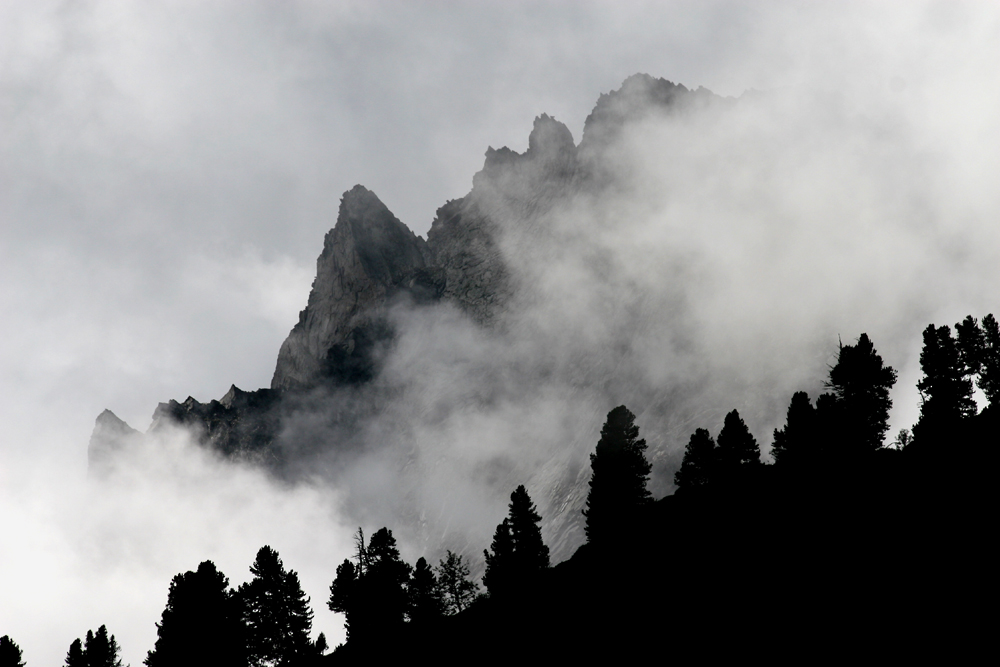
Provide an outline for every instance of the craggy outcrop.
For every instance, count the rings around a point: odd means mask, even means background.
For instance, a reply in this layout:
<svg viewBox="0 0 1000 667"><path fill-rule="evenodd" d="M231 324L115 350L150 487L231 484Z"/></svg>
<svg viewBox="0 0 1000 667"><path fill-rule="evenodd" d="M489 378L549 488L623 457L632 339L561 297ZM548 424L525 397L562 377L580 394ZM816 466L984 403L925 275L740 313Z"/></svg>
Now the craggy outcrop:
<svg viewBox="0 0 1000 667"><path fill-rule="evenodd" d="M174 400L159 404L155 410L149 432L154 433L176 426L182 426L191 430L205 444L227 457L237 460L251 461L273 465L277 462L278 450L272 446L279 426L279 393L266 388L247 393L233 385L220 400L213 400L206 404L200 402L191 397L180 403Z"/></svg>
<svg viewBox="0 0 1000 667"><path fill-rule="evenodd" d="M661 78L657 79L647 74L635 74L626 79L619 89L605 94L601 94L595 107L585 121L579 149L595 158L619 136L626 125L638 122L654 115L701 107L722 102L731 103L735 101L731 98L721 98L703 87L693 90Z"/></svg>
<svg viewBox="0 0 1000 667"><path fill-rule="evenodd" d="M88 474L95 476L102 476L107 474L113 469L115 458L143 437L140 432L132 428L124 421L119 418L111 411L106 408L96 419L95 426L90 439L88 449Z"/></svg>
<svg viewBox="0 0 1000 667"><path fill-rule="evenodd" d="M443 287L440 273L426 269L424 241L415 235L387 209L374 193L358 185L343 195L336 225L326 236L323 250L317 261L317 272L306 308L300 312L299 320L281 347L271 387L276 390L304 388L315 384L325 376L334 376L349 383L371 379L378 348L389 335L380 317L388 300L402 290L415 291L418 298L436 298Z"/></svg>
<svg viewBox="0 0 1000 667"><path fill-rule="evenodd" d="M381 364L395 341L393 309L444 302L464 313L476 325L497 332L507 331L508 314L530 300L532 276L523 270L534 244L553 228L547 215L560 203L582 194L595 199L611 183L606 151L629 124L649 117L712 104L721 99L704 89L694 91L662 79L638 74L626 80L620 89L601 96L585 124L579 147L564 124L545 114L536 118L524 154L505 147L487 149L483 169L474 175L472 191L439 207L425 241L395 217L374 193L359 185L343 194L335 226L327 233L306 307L280 349L270 388L247 393L233 386L222 399L201 403L193 398L159 404L150 431L157 432L176 425L188 428L204 445L232 459L256 462L291 475L313 455L366 446L365 427L382 414L394 391L377 383ZM567 475L564 464L550 461L529 473L560 516L547 518L553 555L568 553L578 540L589 469L580 469ZM126 442L142 436L107 411L99 417L90 448L91 468L103 467ZM324 423L317 430L290 417L304 413Z"/></svg>

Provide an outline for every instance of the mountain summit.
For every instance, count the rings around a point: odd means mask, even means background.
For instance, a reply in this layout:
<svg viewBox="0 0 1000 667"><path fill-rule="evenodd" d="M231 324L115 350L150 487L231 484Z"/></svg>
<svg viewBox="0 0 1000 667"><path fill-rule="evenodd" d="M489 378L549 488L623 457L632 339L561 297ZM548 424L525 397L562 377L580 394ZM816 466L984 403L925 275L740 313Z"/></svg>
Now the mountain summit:
<svg viewBox="0 0 1000 667"><path fill-rule="evenodd" d="M160 403L155 412L151 432L177 425L187 428L202 444L230 458L259 463L284 476L321 472L347 485L353 484L344 470L372 450L382 452L379 465L391 467L383 476L439 474L455 454L419 455L416 442L450 441L449 424L461 423L480 409L498 410L527 399L555 373L573 395L615 393L604 378L628 349L627 343L603 348L596 360L562 343L560 332L547 324L543 331L524 314L539 306L538 291L551 281L571 278L558 272L543 279L527 262L543 265L564 246L560 234L580 235L571 226L573 208L598 200L603 190L613 186L614 143L629 124L722 100L703 89L693 91L665 80L639 74L626 80L621 89L601 97L586 123L579 147L567 126L545 113L535 118L525 152L489 147L469 194L439 207L425 240L415 234L371 191L359 184L343 194L336 222L325 238L307 303L280 349L270 387L248 392L233 386L222 400ZM548 526L554 557L567 553L583 535L579 515L587 483L578 464L566 474L566 453L517 463L497 454L478 459L479 442L462 442L460 456L470 456L477 484L506 496L508 485L534 479L548 517L552 505L561 507ZM427 516L428 491L412 480L390 489L397 497L391 511L404 514L418 526L451 525L448 516ZM99 467L136 434L102 414L91 442L91 467ZM427 328L421 352L409 344L405 354L396 348L416 323ZM628 320L599 322L601 328L617 327L630 336ZM603 270L602 258L587 258L586 271ZM366 491L356 487L354 497L361 514ZM480 435L485 443L501 435L489 429ZM585 291L572 298L593 298Z"/></svg>

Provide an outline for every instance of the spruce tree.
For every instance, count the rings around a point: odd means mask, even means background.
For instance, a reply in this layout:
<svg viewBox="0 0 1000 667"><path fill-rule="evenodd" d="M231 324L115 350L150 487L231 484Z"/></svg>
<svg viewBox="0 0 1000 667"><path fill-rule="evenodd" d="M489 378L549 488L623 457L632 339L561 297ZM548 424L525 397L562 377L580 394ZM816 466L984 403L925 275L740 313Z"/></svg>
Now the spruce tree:
<svg viewBox="0 0 1000 667"><path fill-rule="evenodd" d="M373 608L376 625L383 628L399 625L403 623L408 604L406 589L410 576L410 566L401 560L396 541L391 532L385 527L372 534L367 551L369 563L368 569L363 578L363 594Z"/></svg>
<svg viewBox="0 0 1000 667"><path fill-rule="evenodd" d="M831 368L828 385L839 404L839 416L841 420L837 435L845 440L840 445L859 451L872 451L881 447L888 429L888 417L892 404L889 393L896 380L897 375L893 367L884 365L867 334L862 333L855 345L840 346L837 364Z"/></svg>
<svg viewBox="0 0 1000 667"><path fill-rule="evenodd" d="M295 571L286 571L282 562L276 551L265 545L260 549L250 570L254 578L240 587L238 592L243 608L243 619L246 625L248 637L247 643L249 663L255 666L272 665L283 666L318 653L309 637L313 614Z"/></svg>
<svg viewBox="0 0 1000 667"><path fill-rule="evenodd" d="M804 463L815 458L817 446L817 419L816 410L812 405L806 392L796 392L791 399L786 416L786 424L782 430L775 429L772 454L777 465L796 465Z"/></svg>
<svg viewBox="0 0 1000 667"><path fill-rule="evenodd" d="M24 667L25 663L22 660L22 650L7 634L0 638L0 667Z"/></svg>
<svg viewBox="0 0 1000 667"><path fill-rule="evenodd" d="M355 552L356 564L347 559L336 569L336 577L330 588L331 594L327 606L333 611L345 614L349 638L356 641L367 641L380 632L391 632L402 625L410 606L409 594L410 566L401 560L395 539L386 527L374 533L366 546L363 540L363 534L359 529Z"/></svg>
<svg viewBox="0 0 1000 667"><path fill-rule="evenodd" d="M541 517L523 485L519 485L510 496L509 513L511 535L514 547L514 560L515 575L518 579L526 581L532 579L541 571L549 567L549 549L543 542L539 525Z"/></svg>
<svg viewBox="0 0 1000 667"><path fill-rule="evenodd" d="M195 572L189 571L175 576L170 585L166 607L157 626L157 638L154 649L149 651L144 662L147 667L226 666L238 667L246 664L245 646L246 634L239 598L231 588L225 575L217 570L212 561L203 561Z"/></svg>
<svg viewBox="0 0 1000 667"><path fill-rule="evenodd" d="M328 602L328 607L331 611L344 614L346 618L345 623L348 639L354 634L354 628L357 623L355 601L357 597L358 578L356 565L346 558L336 569L336 576L330 587L330 596Z"/></svg>
<svg viewBox="0 0 1000 667"><path fill-rule="evenodd" d="M923 331L923 348L920 355L921 368L924 375L917 385L921 395L920 418L912 431L917 442L939 439L956 427L962 419L975 415L976 405L972 396L973 386L966 365L962 362L958 345L948 326L935 327L932 323Z"/></svg>
<svg viewBox="0 0 1000 667"><path fill-rule="evenodd" d="M484 557L486 565L483 582L491 596L495 597L502 594L510 589L513 583L514 555L514 543L508 518L504 518L502 522L496 528L490 550L484 550Z"/></svg>
<svg viewBox="0 0 1000 667"><path fill-rule="evenodd" d="M645 457L646 441L638 437L639 429L634 423L635 415L623 405L610 410L595 451L590 458L593 471L585 510L587 538L591 543L608 544L630 524L639 510L651 501L651 493L645 488L652 467Z"/></svg>
<svg viewBox="0 0 1000 667"><path fill-rule="evenodd" d="M80 639L75 639L70 646L65 661L65 667L88 667L87 664L86 658L83 653L83 646Z"/></svg>
<svg viewBox="0 0 1000 667"><path fill-rule="evenodd" d="M760 453L758 444L736 409L726 415L723 427L717 438L717 460L720 471L725 475L730 475L735 473L746 466L755 466L760 464Z"/></svg>
<svg viewBox="0 0 1000 667"><path fill-rule="evenodd" d="M681 465L674 477L675 485L679 488L692 488L705 486L710 482L715 472L716 456L716 444L707 430L703 429L696 429L689 439Z"/></svg>
<svg viewBox="0 0 1000 667"><path fill-rule="evenodd" d="M964 375L971 376L979 373L982 365L985 342L984 332L975 318L969 315L961 322L955 324L956 346L958 350L959 362Z"/></svg>
<svg viewBox="0 0 1000 667"><path fill-rule="evenodd" d="M1000 405L1000 327L992 314L987 314L982 321L982 331L978 385L985 395L990 405Z"/></svg>
<svg viewBox="0 0 1000 667"><path fill-rule="evenodd" d="M67 658L67 664L72 660L82 659L82 665L89 667L122 667L122 662L120 658L120 648L115 639L114 635L109 635L105 625L101 625L95 634L91 629L87 631L82 649L79 650L80 639L75 640L71 645Z"/></svg>
<svg viewBox="0 0 1000 667"><path fill-rule="evenodd" d="M408 614L410 621L414 623L427 623L439 619L444 613L444 603L439 586L432 567L427 562L425 558L421 557L417 561L407 587L409 607Z"/></svg>
<svg viewBox="0 0 1000 667"><path fill-rule="evenodd" d="M445 558L440 560L437 570L437 578L441 599L443 600L445 613L451 615L459 613L468 607L475 597L479 587L469 579L469 569L461 555L456 554L448 550Z"/></svg>

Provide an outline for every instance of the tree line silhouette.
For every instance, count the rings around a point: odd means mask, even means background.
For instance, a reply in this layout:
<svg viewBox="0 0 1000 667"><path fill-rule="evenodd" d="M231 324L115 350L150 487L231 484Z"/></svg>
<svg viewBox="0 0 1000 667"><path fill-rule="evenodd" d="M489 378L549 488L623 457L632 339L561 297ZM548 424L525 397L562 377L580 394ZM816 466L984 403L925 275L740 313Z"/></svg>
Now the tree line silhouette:
<svg viewBox="0 0 1000 667"><path fill-rule="evenodd" d="M384 526L367 538L359 527L353 556L337 566L327 605L346 617L347 641L328 656L325 636L310 640L313 613L296 576L269 546L262 547L250 569L254 579L234 590L210 560L174 578L146 667L182 665L296 666L330 661L346 664L407 658L466 659L488 650L495 661L590 659L603 654L627 660L665 649L678 658L745 657L757 651L760 631L772 636L772 652L853 655L863 643L891 641L899 658L907 641L922 641L959 621L975 629L977 620L962 613L961 596L979 586L987 564L979 562L996 498L991 479L1000 428L1000 331L992 313L980 321L970 316L952 328L930 324L923 332L920 420L886 446L891 389L898 378L864 333L852 345L841 345L821 395L813 402L805 392L793 393L783 426L773 431L772 464L763 463L759 445L736 409L728 413L716 438L702 427L692 433L675 476L676 494L655 501L646 487L651 469L633 412L620 405L609 412L590 462L592 471L584 513L587 542L568 560L552 568L539 526L541 517L523 484L511 492L508 510L484 553L483 593L472 579L466 558L449 550L435 567L420 557L413 567L403 561L391 531ZM119 647L104 625L70 644L66 667L120 667ZM23 666L20 648L8 636L0 637L0 667ZM978 412L973 389L981 390L988 407Z"/></svg>

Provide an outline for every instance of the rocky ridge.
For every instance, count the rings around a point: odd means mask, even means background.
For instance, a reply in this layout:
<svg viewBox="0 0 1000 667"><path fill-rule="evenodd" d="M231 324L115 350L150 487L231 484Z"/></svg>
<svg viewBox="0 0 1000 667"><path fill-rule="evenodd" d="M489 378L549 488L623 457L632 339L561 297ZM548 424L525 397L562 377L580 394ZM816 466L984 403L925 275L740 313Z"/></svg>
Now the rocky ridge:
<svg viewBox="0 0 1000 667"><path fill-rule="evenodd" d="M605 150L627 125L659 113L670 113L722 100L705 89L694 90L643 74L627 78L619 90L602 95L586 122L579 146L565 125L545 114L535 119L526 152L487 148L483 169L474 176L470 194L439 207L425 241L395 217L374 193L359 185L344 193L335 226L326 235L307 304L280 349L270 387L248 392L233 386L222 399L202 403L192 398L158 404L149 432L157 432L178 424L191 430L202 444L232 459L257 462L279 472L294 453L282 443L289 416L300 411L320 392L345 397L326 418L346 434L389 399L371 389L395 335L389 311L397 304L418 307L444 302L455 307L480 328L501 331L524 286L509 260L517 248L507 243L515 230L529 240L533 229L544 225L545 213L561 200L583 190L599 190ZM560 508L558 536L547 531L561 553L574 546L568 533L586 494L586 470L568 478L561 463L537 472L539 483L547 487L548 506ZM107 410L98 419L88 454L92 470L103 469L115 453L142 436Z"/></svg>

